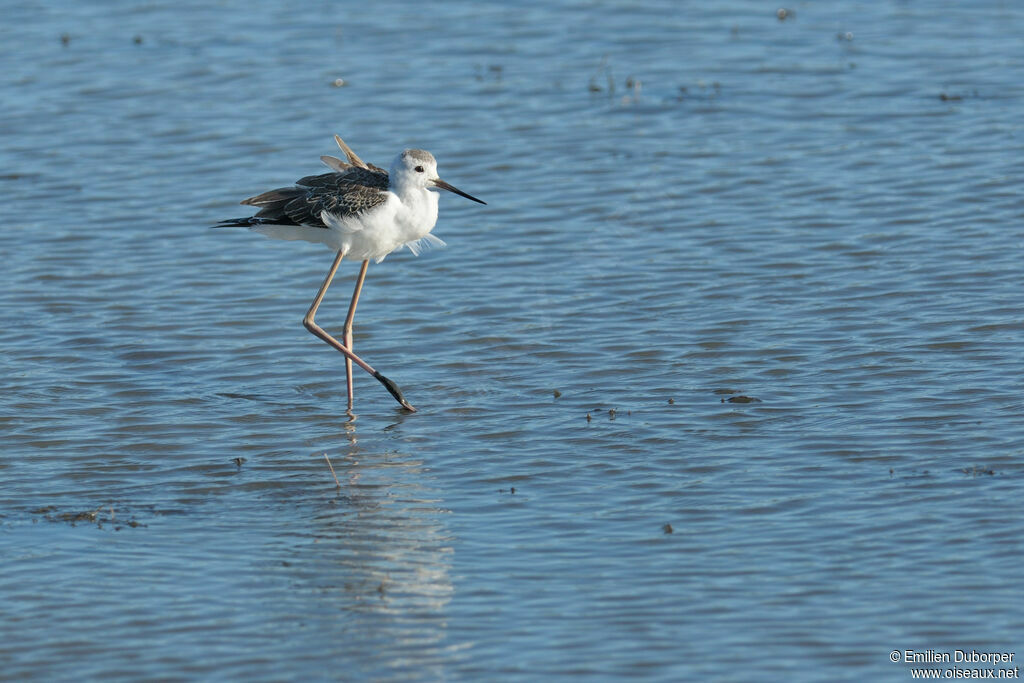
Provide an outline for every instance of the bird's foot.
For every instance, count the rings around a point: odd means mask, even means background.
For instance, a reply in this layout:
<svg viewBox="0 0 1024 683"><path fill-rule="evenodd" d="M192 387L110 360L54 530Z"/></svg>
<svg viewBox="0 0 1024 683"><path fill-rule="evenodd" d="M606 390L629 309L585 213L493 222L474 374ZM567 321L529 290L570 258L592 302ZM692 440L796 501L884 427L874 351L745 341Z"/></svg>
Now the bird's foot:
<svg viewBox="0 0 1024 683"><path fill-rule="evenodd" d="M375 370L374 376L402 406L402 407L410 412L416 412L416 409L412 405L407 402L398 386L391 380L387 378Z"/></svg>

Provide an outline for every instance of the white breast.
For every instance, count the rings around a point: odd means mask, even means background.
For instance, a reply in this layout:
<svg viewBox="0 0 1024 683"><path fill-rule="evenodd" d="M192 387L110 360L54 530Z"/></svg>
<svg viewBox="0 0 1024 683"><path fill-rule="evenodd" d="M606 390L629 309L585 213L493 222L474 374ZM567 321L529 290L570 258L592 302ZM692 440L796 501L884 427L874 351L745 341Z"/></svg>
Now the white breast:
<svg viewBox="0 0 1024 683"><path fill-rule="evenodd" d="M379 262L392 251L425 238L437 222L438 210L438 194L424 189L416 189L404 193L401 197L389 191L387 201L366 213L339 218L324 212L322 219L334 235L329 245L347 252L346 257L351 260L363 260L372 259ZM413 252L418 253L419 249L410 245Z"/></svg>

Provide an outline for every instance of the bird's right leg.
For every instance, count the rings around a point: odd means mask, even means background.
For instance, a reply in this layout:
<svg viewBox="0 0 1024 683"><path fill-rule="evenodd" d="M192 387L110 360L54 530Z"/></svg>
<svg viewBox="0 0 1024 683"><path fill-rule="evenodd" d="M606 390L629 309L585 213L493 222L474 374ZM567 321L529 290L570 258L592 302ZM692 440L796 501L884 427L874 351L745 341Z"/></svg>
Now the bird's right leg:
<svg viewBox="0 0 1024 683"><path fill-rule="evenodd" d="M315 315L334 276L345 254L345 250L339 250L316 296L303 320L303 325L313 334L339 351L347 358L380 381L389 392L403 407L411 412L415 412L415 408L406 401L400 390L395 383L382 375L359 357L349 348L330 335L315 322Z"/></svg>

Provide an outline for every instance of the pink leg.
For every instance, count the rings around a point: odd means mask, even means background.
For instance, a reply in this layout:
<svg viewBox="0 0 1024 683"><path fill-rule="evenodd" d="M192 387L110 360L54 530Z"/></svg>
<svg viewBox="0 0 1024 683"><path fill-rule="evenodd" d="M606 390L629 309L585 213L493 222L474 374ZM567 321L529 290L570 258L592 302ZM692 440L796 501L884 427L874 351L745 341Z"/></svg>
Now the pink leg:
<svg viewBox="0 0 1024 683"><path fill-rule="evenodd" d="M352 329L355 311L367 270L369 261L364 260L357 278L343 332L343 343L350 350L354 350ZM346 357L346 373L348 396L348 410L351 411L353 407L353 391L352 362L350 358Z"/></svg>
<svg viewBox="0 0 1024 683"><path fill-rule="evenodd" d="M380 381L389 392L403 407L411 412L415 412L415 408L405 400L399 388L392 381L380 374L343 344L323 330L315 321L315 315L334 276L345 254L345 251L339 251L311 306L303 320L303 325L313 334L344 354L346 358L360 367ZM353 309L349 315L355 314Z"/></svg>

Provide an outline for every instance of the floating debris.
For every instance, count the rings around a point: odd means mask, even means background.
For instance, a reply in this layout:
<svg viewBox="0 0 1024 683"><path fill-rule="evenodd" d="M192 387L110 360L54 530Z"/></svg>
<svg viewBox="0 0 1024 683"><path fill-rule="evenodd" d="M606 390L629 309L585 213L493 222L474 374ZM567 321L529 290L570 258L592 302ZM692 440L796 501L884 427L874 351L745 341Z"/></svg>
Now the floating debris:
<svg viewBox="0 0 1024 683"><path fill-rule="evenodd" d="M732 396L726 399L721 399L722 403L726 402L735 403L759 403L763 401L755 397L748 396L744 395L739 395L737 396Z"/></svg>
<svg viewBox="0 0 1024 683"><path fill-rule="evenodd" d="M673 529L672 525L669 523L667 523L663 525L662 529L665 534L672 534L674 530Z"/></svg>
<svg viewBox="0 0 1024 683"><path fill-rule="evenodd" d="M608 64L608 59L606 55L602 60L595 74L590 79L588 86L588 90L594 93L601 92L605 89L597 84L597 79L603 75L606 80L608 93L613 94L615 90L615 86L614 79L611 68Z"/></svg>
<svg viewBox="0 0 1024 683"><path fill-rule="evenodd" d="M500 82L502 79L504 67L499 64L493 64L487 65L485 70L483 65L478 64L474 66L476 71L475 78L478 81L489 80L495 82Z"/></svg>
<svg viewBox="0 0 1024 683"><path fill-rule="evenodd" d="M780 21L784 21L789 18L795 18L795 12L786 8L778 8L776 12L777 19Z"/></svg>
<svg viewBox="0 0 1024 683"><path fill-rule="evenodd" d="M556 399L561 398L562 394L558 389L554 389L553 392L553 397Z"/></svg>
<svg viewBox="0 0 1024 683"><path fill-rule="evenodd" d="M99 509L96 510L88 511L62 513L56 517L60 520L68 522L74 525L78 522L96 522L99 514Z"/></svg>
<svg viewBox="0 0 1024 683"><path fill-rule="evenodd" d="M342 78L335 78L331 83L332 87L339 88L349 85L348 81Z"/></svg>
<svg viewBox="0 0 1024 683"><path fill-rule="evenodd" d="M720 82L714 80L710 85L702 79L698 80L693 91L687 86L678 86L679 95L676 100L682 101L686 98L708 101L713 100L721 94L721 86Z"/></svg>
<svg viewBox="0 0 1024 683"><path fill-rule="evenodd" d="M50 505L31 511L41 516L48 521L66 523L72 526L76 526L80 523L93 524L98 528L103 529L105 524L113 524L117 516L113 506L102 505L91 510L64 512L57 512L58 506ZM145 525L131 518L119 520L121 523L114 527L115 532L121 530L123 525L135 528Z"/></svg>
<svg viewBox="0 0 1024 683"><path fill-rule="evenodd" d="M668 402L669 405L674 405L675 403L674 398L669 397L667 402Z"/></svg>
<svg viewBox="0 0 1024 683"><path fill-rule="evenodd" d="M327 463L331 473L336 483L336 487L340 489L340 483L337 477L334 469L328 456L326 452L323 453L324 457Z"/></svg>

